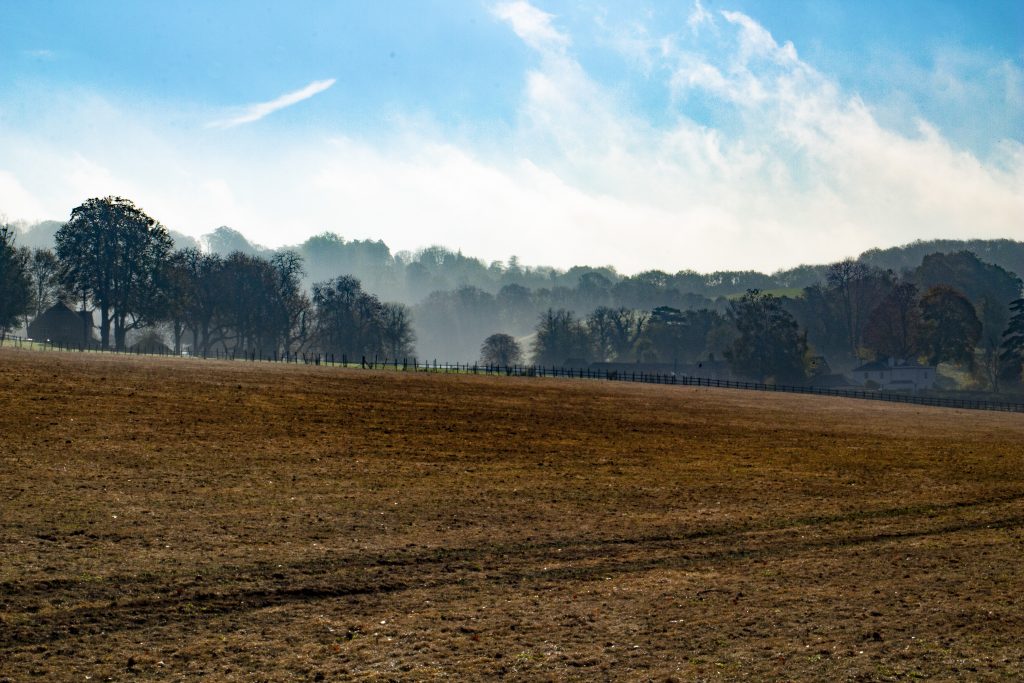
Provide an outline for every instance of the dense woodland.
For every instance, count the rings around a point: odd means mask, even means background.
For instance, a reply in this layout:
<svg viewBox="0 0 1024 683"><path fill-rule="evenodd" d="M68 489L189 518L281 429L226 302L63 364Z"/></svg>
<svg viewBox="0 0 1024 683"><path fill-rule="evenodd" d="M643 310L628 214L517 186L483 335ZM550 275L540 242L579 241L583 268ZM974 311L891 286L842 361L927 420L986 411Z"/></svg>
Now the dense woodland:
<svg viewBox="0 0 1024 683"><path fill-rule="evenodd" d="M173 350L204 354L230 350L269 356L314 352L399 358L414 356L452 361L532 362L553 365L597 362L692 363L725 359L736 376L779 381L803 381L816 371L815 358L825 357L833 371L843 372L866 360L890 358L950 363L971 376L977 387L996 390L1019 386L1024 345L1024 305L1018 273L1024 271L1024 243L1011 240L936 241L866 252L858 258L766 274L750 271L618 274L613 268L577 266L568 270L523 265L514 257L490 264L440 246L394 254L382 241L348 240L331 233L317 235L296 246L274 250L252 244L238 232L224 226L197 241L169 230L126 199L90 199L74 209L66 223L48 222L18 230L9 225L0 230L0 333L20 328L58 301L93 314L101 347L123 349L140 336L165 341Z"/></svg>

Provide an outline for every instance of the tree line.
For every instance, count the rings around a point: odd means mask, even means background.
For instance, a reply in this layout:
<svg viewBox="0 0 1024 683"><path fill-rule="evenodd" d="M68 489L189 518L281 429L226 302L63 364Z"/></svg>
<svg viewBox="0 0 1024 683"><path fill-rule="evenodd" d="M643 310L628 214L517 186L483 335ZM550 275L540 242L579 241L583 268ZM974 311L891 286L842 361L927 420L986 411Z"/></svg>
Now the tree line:
<svg viewBox="0 0 1024 683"><path fill-rule="evenodd" d="M525 265L514 255L503 261L485 261L436 244L419 250L394 252L380 239L347 239L331 231L315 235L298 244L276 250L256 245L235 229L223 226L197 239L169 230L176 249L192 247L225 257L234 252L270 259L277 251L295 251L303 260L305 288L343 272L358 278L366 289L385 299L418 306L431 292L449 292L468 285L496 297L505 286L516 285L537 294L538 305L529 322L548 307L589 310L599 305L620 306L650 310L659 305L690 309L698 301L706 302L740 295L748 289L797 291L825 279L828 265L802 265L769 273L746 270L727 270L704 273L684 269L673 273L653 269L627 276L610 267L575 266L566 270L540 265ZM1009 272L1024 273L1024 241L1004 240L942 240L920 241L899 247L867 250L855 260L869 266L899 273L916 268L927 254L969 251L988 263L998 265ZM63 223L46 221L25 228L20 241L32 247L52 248L54 235ZM580 288L584 296L607 290L607 301L580 301Z"/></svg>
<svg viewBox="0 0 1024 683"><path fill-rule="evenodd" d="M70 219L55 232L56 250L17 248L9 225L0 229L0 328L5 333L26 316L36 317L56 302L64 302L92 314L83 318L82 345L92 346L92 317L96 317L100 349L126 350L129 332L164 327L169 330L174 353L181 353L186 338L194 352L205 355L220 351L279 358L313 349L325 353L396 357L413 353L414 334L408 309L402 304L382 302L351 276L339 275L314 285L311 294L302 286L303 260L297 253L282 250L267 257L236 251L224 256L189 247L175 250L166 228L125 198L92 198L72 210Z"/></svg>
<svg viewBox="0 0 1024 683"><path fill-rule="evenodd" d="M625 278L610 268L577 267L565 272L521 266L517 259L489 264L440 247L393 255L381 241L346 241L328 232L311 238L294 250L264 250L225 227L208 236L206 250L182 241L128 200L109 197L87 200L53 231L54 250L17 248L10 227L2 233L0 324L5 331L61 300L80 310L94 311L102 348L124 349L132 332L162 328L176 353L186 346L203 355L220 350L281 356L308 350L395 358L416 353L448 360L478 358L480 340L505 334L503 358L529 335L533 361L549 365L598 361L686 363L725 359L743 377L798 380L820 355L841 372L873 357L957 362L988 388L1019 381L1019 310L1021 283L1014 273L965 251L926 254L912 267L903 267L906 253L927 250L923 242L901 250L869 251L859 259L818 266L803 266L769 276L751 271L707 273L649 271ZM412 306L381 301L380 290L394 292L396 273L420 293ZM999 240L978 243L990 257L1012 262L1021 243ZM368 274L368 286L351 271Z"/></svg>
<svg viewBox="0 0 1024 683"><path fill-rule="evenodd" d="M830 265L803 265L769 274L746 270L698 273L688 269L672 273L652 269L626 277L611 267L577 266L564 271L544 266L525 266L516 257L488 263L441 246L433 246L414 252L393 252L381 240L347 240L330 231L312 236L297 246L273 250L252 243L236 230L223 226L197 240L169 231L176 250L191 248L225 258L237 253L269 260L283 251L297 254L302 260L301 284L306 291L340 273L358 278L364 289L383 299L405 303L414 322L418 352L424 356L463 359L475 357L481 339L498 329L520 338L532 334L538 317L548 309L587 312L602 306L648 311L663 306L684 310L710 309L726 315L731 301L751 288L779 295L809 333L811 345L843 367L855 351L847 351L819 332L822 325L811 319L812 311L801 314L799 299L814 299L805 290L828 279ZM936 252L951 253L967 250L1010 273L1024 273L1024 242L1005 240L936 240L863 253L852 263L900 277L918 268L924 258ZM51 246L62 224L51 221L38 224L21 235L22 242L39 247ZM843 323L857 327L860 320Z"/></svg>
<svg viewBox="0 0 1024 683"><path fill-rule="evenodd" d="M821 356L827 357L835 369L848 370L860 362L881 359L952 363L971 373L987 388L998 391L1002 384L1019 384L1022 379L1024 309L1019 278L999 267L983 262L970 252L927 255L916 269L899 274L849 259L826 266L824 281L804 288L795 296L779 296L754 289L728 301L727 307L683 310L663 305L648 311L600 306L583 318L566 309L547 309L536 326L532 348L534 359L544 364L603 361L674 364L725 359L735 375L760 381L799 382L809 378Z"/></svg>

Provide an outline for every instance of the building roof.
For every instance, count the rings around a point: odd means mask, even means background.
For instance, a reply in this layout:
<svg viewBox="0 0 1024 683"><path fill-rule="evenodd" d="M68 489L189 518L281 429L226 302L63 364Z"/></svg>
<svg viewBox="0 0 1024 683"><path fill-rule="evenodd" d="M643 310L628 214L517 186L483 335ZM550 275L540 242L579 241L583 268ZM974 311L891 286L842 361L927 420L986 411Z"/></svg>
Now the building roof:
<svg viewBox="0 0 1024 683"><path fill-rule="evenodd" d="M876 360L854 368L853 372L876 371L886 370L890 368L889 364L885 361L881 360Z"/></svg>
<svg viewBox="0 0 1024 683"><path fill-rule="evenodd" d="M76 312L60 301L42 313L28 325L28 330L29 337L40 341L50 340L55 342L59 341L63 343L82 343L88 328L89 339L93 340L91 313L83 312Z"/></svg>
<svg viewBox="0 0 1024 683"><path fill-rule="evenodd" d="M929 366L923 365L913 360L908 361L904 360L896 360L893 364L886 360L877 360L854 368L853 372L865 372L890 370L935 370L934 366Z"/></svg>

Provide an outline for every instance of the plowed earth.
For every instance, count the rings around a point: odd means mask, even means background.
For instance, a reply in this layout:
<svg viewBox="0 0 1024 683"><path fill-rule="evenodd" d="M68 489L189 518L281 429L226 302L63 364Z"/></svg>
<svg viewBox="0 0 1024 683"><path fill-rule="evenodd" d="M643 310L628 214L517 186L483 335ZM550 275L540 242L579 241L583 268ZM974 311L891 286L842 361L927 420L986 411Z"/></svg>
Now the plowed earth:
<svg viewBox="0 0 1024 683"><path fill-rule="evenodd" d="M156 360L3 350L0 358L0 680L476 680L860 680L1024 678L1024 417L754 392L527 378L488 378L172 359Z"/></svg>

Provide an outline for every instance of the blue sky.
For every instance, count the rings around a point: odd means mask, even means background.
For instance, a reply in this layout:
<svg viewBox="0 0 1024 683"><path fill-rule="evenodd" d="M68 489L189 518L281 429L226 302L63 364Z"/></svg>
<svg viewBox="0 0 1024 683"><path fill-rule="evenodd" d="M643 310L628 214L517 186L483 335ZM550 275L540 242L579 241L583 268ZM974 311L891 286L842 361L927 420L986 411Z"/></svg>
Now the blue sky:
<svg viewBox="0 0 1024 683"><path fill-rule="evenodd" d="M399 250L441 243L490 260L517 254L527 263L614 265L627 273L647 268L774 268L853 255L866 248L935 237L1024 237L1024 3L808 0L596 3L570 1L309 3L201 2L0 2L0 65L0 214L11 220L62 219L87 196L123 194L173 229L197 236L225 223L268 245L289 244L326 229L351 238L380 237Z"/></svg>

